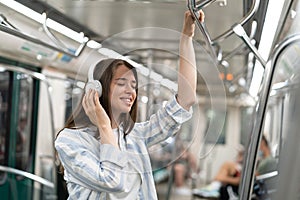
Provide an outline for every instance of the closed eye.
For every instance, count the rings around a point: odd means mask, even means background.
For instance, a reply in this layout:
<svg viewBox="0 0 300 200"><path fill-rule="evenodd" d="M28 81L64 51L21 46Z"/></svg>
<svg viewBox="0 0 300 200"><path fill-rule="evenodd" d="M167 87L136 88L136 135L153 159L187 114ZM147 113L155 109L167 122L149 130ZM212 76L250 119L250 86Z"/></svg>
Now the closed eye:
<svg viewBox="0 0 300 200"><path fill-rule="evenodd" d="M134 89L137 89L137 84L133 84L130 86Z"/></svg>

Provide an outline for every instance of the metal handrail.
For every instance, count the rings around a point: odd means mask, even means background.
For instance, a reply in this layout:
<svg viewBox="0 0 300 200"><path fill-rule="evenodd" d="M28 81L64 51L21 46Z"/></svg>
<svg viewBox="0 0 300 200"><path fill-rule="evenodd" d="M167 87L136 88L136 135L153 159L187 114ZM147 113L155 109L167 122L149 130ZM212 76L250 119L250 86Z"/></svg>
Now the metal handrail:
<svg viewBox="0 0 300 200"><path fill-rule="evenodd" d="M278 171L273 171L271 172L257 176L256 179L258 181L267 179L272 178L278 175Z"/></svg>
<svg viewBox="0 0 300 200"><path fill-rule="evenodd" d="M52 41L54 43L60 48L64 50L65 51L67 51L67 47L52 33L49 29L47 25L47 15L44 11L44 13L42 13L43 19L44 17L43 24L43 29L47 35Z"/></svg>
<svg viewBox="0 0 300 200"><path fill-rule="evenodd" d="M46 23L47 21L47 14L44 12L42 15L44 16L43 27L44 30L47 35L59 48L65 52L68 52L68 48L58 39L55 36L49 29ZM74 54L73 57L78 57L82 52L86 45L88 41L88 38L83 35L83 41L77 49Z"/></svg>
<svg viewBox="0 0 300 200"><path fill-rule="evenodd" d="M244 29L241 25L242 24L235 24L232 29L237 36L240 37L253 53L258 60L259 60L263 67L267 66L266 65L266 62L262 57L260 53L258 51L254 44L251 43L251 40L247 35Z"/></svg>
<svg viewBox="0 0 300 200"><path fill-rule="evenodd" d="M214 49L212 40L209 34L205 24L204 22L200 22L198 18L198 11L202 9L204 7L214 2L216 0L205 0L202 4L196 5L196 4L195 0L188 0L188 4L187 6L190 11L195 19L195 21L198 27L202 33L206 42L207 47L208 45L208 50L212 57L212 58L216 58L216 59L213 60L216 61L217 59L217 56L215 49Z"/></svg>
<svg viewBox="0 0 300 200"><path fill-rule="evenodd" d="M195 7L197 11L198 11L207 6L215 2L217 0L202 0L204 1L199 1L197 2L193 1L193 5L196 5L193 7Z"/></svg>
<svg viewBox="0 0 300 200"><path fill-rule="evenodd" d="M211 39L211 37L209 33L205 24L200 22L197 16L197 12L203 8L209 5L214 2L216 1L214 0L206 0L196 3L196 0L188 0L188 8L191 12L196 20L196 23L202 33L203 34L209 49L209 53L211 54L213 58L217 58L216 52L213 46L217 44L225 39L234 33L234 31L232 27L214 39ZM260 0L253 0L252 6L251 7L248 13L242 18L238 24L243 25L248 22L250 18L254 15L257 10L259 6Z"/></svg>
<svg viewBox="0 0 300 200"><path fill-rule="evenodd" d="M5 166L0 165L0 171L6 172L18 175L23 176L29 179L39 183L50 188L54 188L55 186L55 184L54 183L49 181L46 179L31 173L17 169Z"/></svg>
<svg viewBox="0 0 300 200"><path fill-rule="evenodd" d="M18 29L13 25L11 24L3 14L0 14L0 24L2 24L13 29Z"/></svg>
<svg viewBox="0 0 300 200"><path fill-rule="evenodd" d="M240 195L240 199L246 199L244 200L250 199L251 195L252 189L255 173L255 168L257 159L256 158L259 147L260 141L262 136L264 119L266 112L267 104L271 88L275 70L275 66L280 55L288 46L296 42L300 42L300 34L296 34L286 39L279 45L275 49L266 65L263 78L264 76L263 82L261 86L259 101L257 105L256 111L256 115L254 121L254 128L251 135L248 151L246 151L245 160L243 167L241 185L239 193Z"/></svg>
<svg viewBox="0 0 300 200"><path fill-rule="evenodd" d="M39 39L24 33L10 26L5 26L7 25L0 24L0 31L2 31L20 38L30 41L34 43L45 47L62 53L72 57L78 57L82 52L86 46L88 39L86 36L83 41L75 52L76 53L72 53L67 50L63 49L59 47L56 47L45 42L40 40Z"/></svg>
<svg viewBox="0 0 300 200"><path fill-rule="evenodd" d="M242 26L247 23L250 19L255 13L258 9L260 2L260 0L253 0L252 5L248 13L237 23L242 25ZM217 37L211 41L213 41L213 43L217 43L222 41L234 33L233 29L231 28L229 29L222 34Z"/></svg>

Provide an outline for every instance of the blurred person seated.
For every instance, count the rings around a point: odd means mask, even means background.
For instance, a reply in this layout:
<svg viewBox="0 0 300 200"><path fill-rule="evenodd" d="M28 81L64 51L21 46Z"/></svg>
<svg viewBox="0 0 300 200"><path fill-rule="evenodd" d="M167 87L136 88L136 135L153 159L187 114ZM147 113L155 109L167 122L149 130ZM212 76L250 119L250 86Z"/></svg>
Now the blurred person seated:
<svg viewBox="0 0 300 200"><path fill-rule="evenodd" d="M174 186L173 190L175 194L180 195L191 195L192 193L191 187L188 186L186 182L188 179L192 177L192 173L197 173L197 162L196 158L189 150L181 139L172 137L168 139L168 143L160 145L155 145L150 151L151 160L152 162L153 174L156 185L157 184L164 182L172 176L172 181L173 179Z"/></svg>
<svg viewBox="0 0 300 200"><path fill-rule="evenodd" d="M230 196L234 195L238 198L238 188L241 177L241 174L243 158L244 150L239 152L236 163L228 162L224 163L215 177L213 182L206 186L200 189L196 189L192 192L195 196L211 198L214 198L222 200L228 200ZM277 168L277 160L272 156L270 147L266 138L263 134L261 141L258 154L258 162L255 175L257 176L260 175L275 171ZM228 193L228 187L230 186L231 194Z"/></svg>
<svg viewBox="0 0 300 200"><path fill-rule="evenodd" d="M244 147L240 145L238 148L238 153L235 161L227 161L221 166L216 175L211 183L199 189L195 189L193 190L193 194L194 196L211 198L215 198L217 199L222 197L220 196L226 196L229 194L223 194L223 191L227 193L226 188L229 184L232 188L233 192L237 193L238 191L238 187L241 177L242 166L244 155Z"/></svg>
<svg viewBox="0 0 300 200"><path fill-rule="evenodd" d="M264 134L262 137L262 138L259 151L258 154L258 164L256 170L256 175L260 175L264 174L277 170L277 159L272 156L271 149L268 142Z"/></svg>
<svg viewBox="0 0 300 200"><path fill-rule="evenodd" d="M272 152L270 147L268 141L264 135L262 137L258 154L258 159L256 171L256 177L253 189L254 197L256 197L251 199L272 199L269 195L275 191L275 189L277 181L277 166L278 162L276 158L272 156ZM263 176L266 175L268 176Z"/></svg>
<svg viewBox="0 0 300 200"><path fill-rule="evenodd" d="M182 195L190 195L192 194L192 190L188 186L187 188L186 181L187 179L192 178L192 174L197 172L197 161L195 156L181 143L179 147L176 148L180 150L180 157L176 160L175 161L173 167L174 183L175 187L174 190L175 194Z"/></svg>

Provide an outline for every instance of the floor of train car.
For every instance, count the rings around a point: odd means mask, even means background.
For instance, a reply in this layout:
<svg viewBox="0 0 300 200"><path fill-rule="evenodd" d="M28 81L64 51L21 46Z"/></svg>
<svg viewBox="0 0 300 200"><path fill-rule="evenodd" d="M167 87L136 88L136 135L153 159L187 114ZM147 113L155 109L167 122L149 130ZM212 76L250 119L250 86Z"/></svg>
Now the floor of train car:
<svg viewBox="0 0 300 200"><path fill-rule="evenodd" d="M210 200L208 199L196 197L191 196L193 195L180 195L176 193L175 194L175 190L173 185L171 192L169 200ZM168 186L168 182L164 182L162 183L156 184L156 188L158 196L158 200L166 200L167 198ZM185 186L187 188L191 188L191 186L188 182Z"/></svg>

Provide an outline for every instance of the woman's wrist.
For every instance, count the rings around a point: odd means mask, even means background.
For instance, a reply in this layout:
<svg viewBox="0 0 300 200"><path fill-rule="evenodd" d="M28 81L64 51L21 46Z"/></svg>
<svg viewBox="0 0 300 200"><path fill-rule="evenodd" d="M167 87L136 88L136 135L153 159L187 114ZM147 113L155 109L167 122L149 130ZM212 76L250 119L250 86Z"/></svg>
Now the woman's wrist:
<svg viewBox="0 0 300 200"><path fill-rule="evenodd" d="M103 126L102 125L100 129L98 129L99 131L99 135L98 139L101 144L110 144L114 146L118 147L117 143L117 139L116 138L114 135L112 130L111 127Z"/></svg>
<svg viewBox="0 0 300 200"><path fill-rule="evenodd" d="M193 35L188 34L184 32L182 32L181 35L181 40L187 40L188 41L193 39Z"/></svg>

